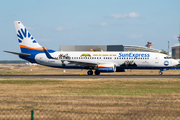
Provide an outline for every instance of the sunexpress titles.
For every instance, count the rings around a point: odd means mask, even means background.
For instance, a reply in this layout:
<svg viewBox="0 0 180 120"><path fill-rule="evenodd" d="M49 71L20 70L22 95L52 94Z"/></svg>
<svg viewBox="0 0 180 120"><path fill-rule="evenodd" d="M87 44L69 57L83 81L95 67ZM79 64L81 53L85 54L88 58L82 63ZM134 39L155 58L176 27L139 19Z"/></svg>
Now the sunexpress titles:
<svg viewBox="0 0 180 120"><path fill-rule="evenodd" d="M150 57L150 54L146 53L148 54L138 53L119 53L119 57L136 57L134 58L141 57Z"/></svg>

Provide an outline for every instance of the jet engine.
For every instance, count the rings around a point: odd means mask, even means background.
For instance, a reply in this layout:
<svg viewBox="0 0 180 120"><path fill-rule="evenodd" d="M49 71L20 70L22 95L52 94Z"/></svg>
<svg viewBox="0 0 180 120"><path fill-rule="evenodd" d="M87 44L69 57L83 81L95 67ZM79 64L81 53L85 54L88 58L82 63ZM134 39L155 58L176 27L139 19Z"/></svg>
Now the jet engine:
<svg viewBox="0 0 180 120"><path fill-rule="evenodd" d="M100 64L97 66L97 70L100 72L116 72L116 65L112 64Z"/></svg>

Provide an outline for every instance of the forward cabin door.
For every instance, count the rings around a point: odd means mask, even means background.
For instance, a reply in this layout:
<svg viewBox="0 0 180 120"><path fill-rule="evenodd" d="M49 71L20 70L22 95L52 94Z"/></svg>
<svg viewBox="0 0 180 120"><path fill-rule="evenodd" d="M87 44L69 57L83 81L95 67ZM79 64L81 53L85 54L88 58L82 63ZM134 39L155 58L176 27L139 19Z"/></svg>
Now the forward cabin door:
<svg viewBox="0 0 180 120"><path fill-rule="evenodd" d="M155 63L159 63L159 56L157 55L155 55Z"/></svg>

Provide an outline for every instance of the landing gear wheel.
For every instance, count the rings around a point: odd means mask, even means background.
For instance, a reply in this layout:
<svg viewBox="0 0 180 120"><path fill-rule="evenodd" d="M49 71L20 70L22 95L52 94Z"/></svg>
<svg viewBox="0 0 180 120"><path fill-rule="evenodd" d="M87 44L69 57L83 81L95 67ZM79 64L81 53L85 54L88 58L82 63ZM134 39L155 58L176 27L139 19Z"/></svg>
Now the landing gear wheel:
<svg viewBox="0 0 180 120"><path fill-rule="evenodd" d="M162 71L159 71L159 75L162 75L163 74Z"/></svg>
<svg viewBox="0 0 180 120"><path fill-rule="evenodd" d="M101 73L97 70L93 73L95 73L95 75L99 75Z"/></svg>
<svg viewBox="0 0 180 120"><path fill-rule="evenodd" d="M87 74L89 75L93 75L93 71L88 71Z"/></svg>

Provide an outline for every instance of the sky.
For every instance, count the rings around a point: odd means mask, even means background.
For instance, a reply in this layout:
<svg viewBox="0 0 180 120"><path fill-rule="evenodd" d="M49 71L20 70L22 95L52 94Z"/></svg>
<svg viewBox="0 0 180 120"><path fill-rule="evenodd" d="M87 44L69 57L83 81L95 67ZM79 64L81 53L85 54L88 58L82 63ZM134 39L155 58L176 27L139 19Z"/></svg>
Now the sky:
<svg viewBox="0 0 180 120"><path fill-rule="evenodd" d="M148 41L152 42L154 46L153 48L161 50L168 50L168 40L170 43L170 47L179 42L178 41L177 37L180 32L180 0L2 0L0 3L0 47L0 60L21 60L18 56L11 54L2 52L5 50L17 52L21 52L20 51L19 45L14 25L14 21L21 21L40 45L54 50L59 50L61 45L130 45L145 46Z"/></svg>

